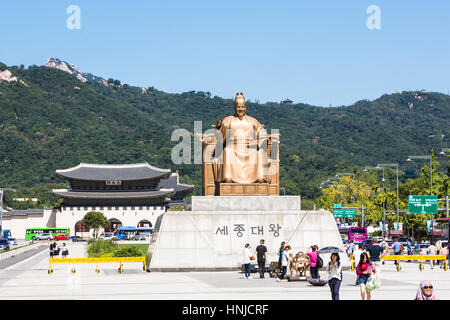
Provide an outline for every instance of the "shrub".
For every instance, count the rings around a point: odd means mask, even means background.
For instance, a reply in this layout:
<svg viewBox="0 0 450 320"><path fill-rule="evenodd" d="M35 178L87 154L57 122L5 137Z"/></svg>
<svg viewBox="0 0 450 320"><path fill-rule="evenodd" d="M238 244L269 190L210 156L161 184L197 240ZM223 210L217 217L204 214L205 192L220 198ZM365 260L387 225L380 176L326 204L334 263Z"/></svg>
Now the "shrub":
<svg viewBox="0 0 450 320"><path fill-rule="evenodd" d="M142 254L140 250L138 248L134 247L126 247L118 249L114 252L114 256L117 257L137 257L142 256Z"/></svg>
<svg viewBox="0 0 450 320"><path fill-rule="evenodd" d="M111 253L117 250L118 246L115 242L114 244L111 240L105 240L99 239L97 240L92 240L88 241L88 246L87 250L89 257L99 257L107 253Z"/></svg>

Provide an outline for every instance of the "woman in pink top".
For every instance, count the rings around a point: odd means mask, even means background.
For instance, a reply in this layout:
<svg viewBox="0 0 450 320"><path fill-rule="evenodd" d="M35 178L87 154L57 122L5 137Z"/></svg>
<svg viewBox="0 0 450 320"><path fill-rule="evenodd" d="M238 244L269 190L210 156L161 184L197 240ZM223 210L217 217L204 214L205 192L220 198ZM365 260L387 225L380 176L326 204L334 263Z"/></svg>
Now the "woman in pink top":
<svg viewBox="0 0 450 320"><path fill-rule="evenodd" d="M306 252L307 255L310 259L310 267L311 277L314 279L318 279L319 277L319 271L317 267L316 268L317 258L317 247L318 246L314 245L310 247L309 246L307 253Z"/></svg>
<svg viewBox="0 0 450 320"><path fill-rule="evenodd" d="M375 274L376 271L368 256L367 252L363 252L360 257L360 260L357 266L356 271L357 275L359 276L358 279L359 280L361 296L362 300L365 300L366 293L367 295L367 300L371 300L371 294L369 290L366 290L366 285L367 281L372 274Z"/></svg>

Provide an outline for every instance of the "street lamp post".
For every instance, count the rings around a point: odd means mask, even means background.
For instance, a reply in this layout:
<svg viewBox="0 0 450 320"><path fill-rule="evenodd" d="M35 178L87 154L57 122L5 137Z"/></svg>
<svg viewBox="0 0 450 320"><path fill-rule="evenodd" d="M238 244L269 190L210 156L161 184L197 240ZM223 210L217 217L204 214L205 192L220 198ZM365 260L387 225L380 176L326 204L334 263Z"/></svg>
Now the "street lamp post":
<svg viewBox="0 0 450 320"><path fill-rule="evenodd" d="M383 176L382 180L383 184L383 201L382 199L383 204L383 208L382 227L382 234L384 239L385 237L385 222L386 218L385 205L385 168L383 167L378 166L376 167L365 167L364 171L366 172L369 170L378 170L382 169L383 171Z"/></svg>
<svg viewBox="0 0 450 320"><path fill-rule="evenodd" d="M396 172L397 170L396 176L397 200L397 223L399 223L399 175L398 164L377 164L377 167L396 167Z"/></svg>

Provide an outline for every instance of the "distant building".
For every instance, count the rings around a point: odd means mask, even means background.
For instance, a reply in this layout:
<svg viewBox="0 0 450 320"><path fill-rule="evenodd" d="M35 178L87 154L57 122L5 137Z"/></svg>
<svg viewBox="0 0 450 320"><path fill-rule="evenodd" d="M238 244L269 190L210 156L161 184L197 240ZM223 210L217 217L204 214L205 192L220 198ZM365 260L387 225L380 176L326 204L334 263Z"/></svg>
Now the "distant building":
<svg viewBox="0 0 450 320"><path fill-rule="evenodd" d="M287 99L282 101L281 100L281 104L288 105L293 105L293 101L289 99Z"/></svg>
<svg viewBox="0 0 450 320"><path fill-rule="evenodd" d="M82 221L85 214L91 211L100 211L106 216L110 223L104 231L113 231L122 226L147 227L154 227L158 218L167 211L170 206L184 204L184 198L193 192L194 186L179 183L178 173L173 173L169 170L153 167L147 163L137 164L106 165L102 164L88 164L82 163L75 167L62 170L56 170L56 175L60 178L68 181L70 188L53 190L53 194L62 199L61 207L33 210L14 210L3 214L4 220L4 229L10 229L14 237L20 239L25 238L26 228L50 227L63 228L69 228L71 235L91 236L92 232L83 225Z"/></svg>

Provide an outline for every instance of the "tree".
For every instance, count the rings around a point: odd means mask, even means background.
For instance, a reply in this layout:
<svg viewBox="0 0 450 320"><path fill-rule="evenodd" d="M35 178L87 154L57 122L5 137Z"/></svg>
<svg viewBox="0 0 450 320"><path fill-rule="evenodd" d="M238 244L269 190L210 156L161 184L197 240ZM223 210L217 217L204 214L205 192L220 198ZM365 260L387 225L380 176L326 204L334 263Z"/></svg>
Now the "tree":
<svg viewBox="0 0 450 320"><path fill-rule="evenodd" d="M98 232L100 228L106 228L109 226L109 222L107 218L105 217L103 213L94 211L92 211L87 213L84 217L82 221L85 226L89 229L94 229L95 231L95 237L97 237Z"/></svg>

